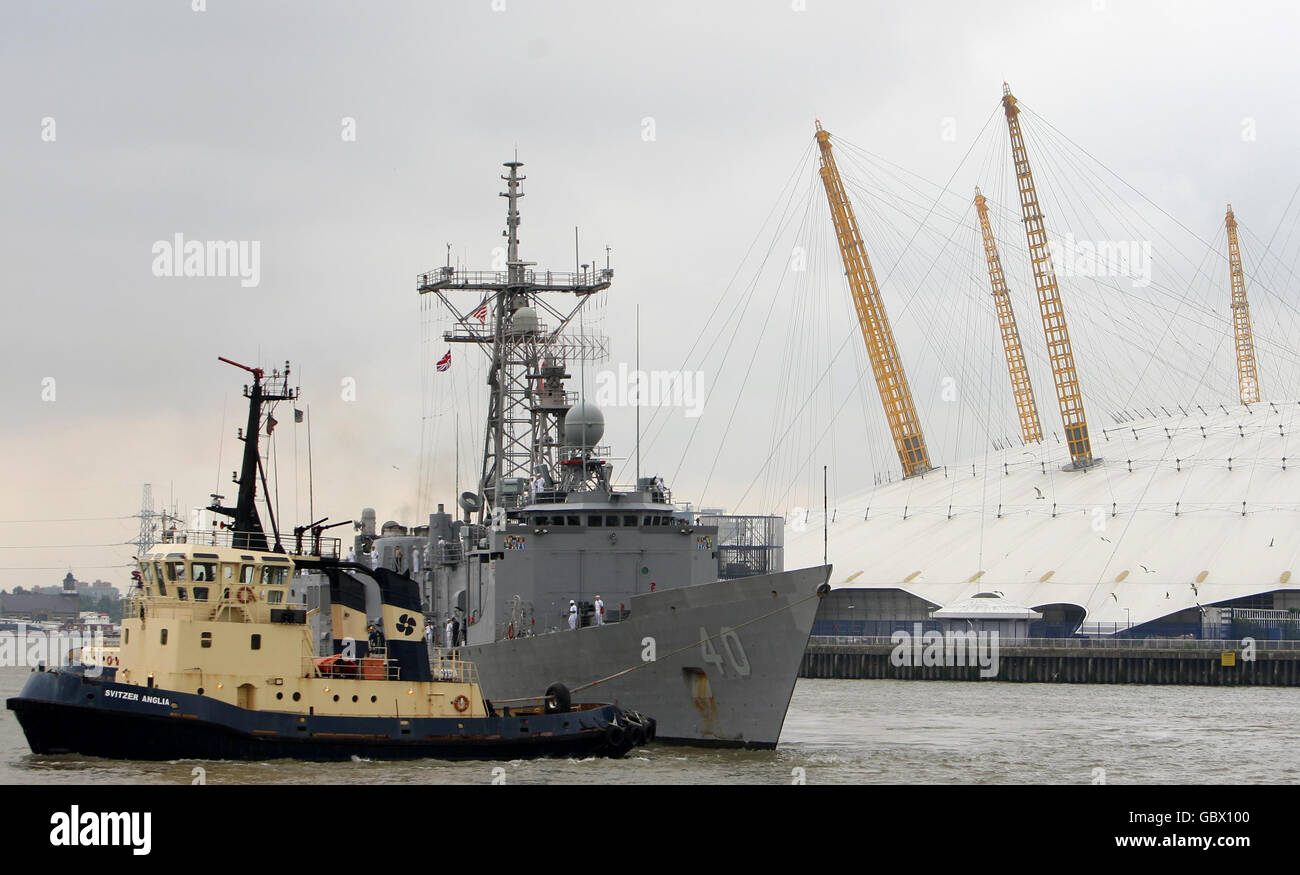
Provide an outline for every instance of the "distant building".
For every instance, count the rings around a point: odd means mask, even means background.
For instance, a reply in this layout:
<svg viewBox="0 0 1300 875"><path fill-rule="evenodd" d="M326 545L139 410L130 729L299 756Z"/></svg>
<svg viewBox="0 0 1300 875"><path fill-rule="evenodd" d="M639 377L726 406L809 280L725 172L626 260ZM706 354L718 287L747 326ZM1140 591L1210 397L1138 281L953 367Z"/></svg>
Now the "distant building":
<svg viewBox="0 0 1300 875"><path fill-rule="evenodd" d="M19 591L17 587L14 593L0 592L0 618L11 620L20 620L34 622L51 622L64 623L78 620L79 613L79 597L75 591L55 594Z"/></svg>

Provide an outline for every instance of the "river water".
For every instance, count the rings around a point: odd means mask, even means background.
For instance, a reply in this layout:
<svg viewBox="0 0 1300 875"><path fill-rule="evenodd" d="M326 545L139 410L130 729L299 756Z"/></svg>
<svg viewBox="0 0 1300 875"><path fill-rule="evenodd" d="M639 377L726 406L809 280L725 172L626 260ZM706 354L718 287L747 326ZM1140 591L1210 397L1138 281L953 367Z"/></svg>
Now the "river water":
<svg viewBox="0 0 1300 875"><path fill-rule="evenodd" d="M497 782L524 784L782 784L802 780L809 784L1088 784L1103 780L1109 784L1300 783L1300 692L1292 689L1105 685L1073 685L874 680L799 680L776 751L710 750L654 744L621 760L601 759L447 763L431 760L408 762L358 761L326 764L296 761L242 763L113 761L71 755L33 756L11 711L0 711L0 784L193 783L201 778L210 784L472 784ZM0 668L0 697L15 695L29 672L26 668Z"/></svg>

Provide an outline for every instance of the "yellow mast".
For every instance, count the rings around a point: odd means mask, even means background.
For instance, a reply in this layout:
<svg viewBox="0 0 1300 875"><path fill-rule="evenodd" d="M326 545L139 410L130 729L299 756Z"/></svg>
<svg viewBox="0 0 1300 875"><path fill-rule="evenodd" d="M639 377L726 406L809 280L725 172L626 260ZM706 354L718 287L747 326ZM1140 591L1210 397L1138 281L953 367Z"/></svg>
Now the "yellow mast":
<svg viewBox="0 0 1300 875"><path fill-rule="evenodd" d="M1002 102L1008 123L1024 223L1051 366L1065 434L1074 469L1086 468L1093 460L1086 417L1061 297L1049 248L1044 220L1036 192L1018 117L1019 111L1008 85L1004 83Z"/></svg>
<svg viewBox="0 0 1300 875"><path fill-rule="evenodd" d="M1020 341L1018 330L1002 267L988 216L986 200L977 185L975 199L1001 335L1024 442L1029 443L1042 441L1042 432L1031 383Z"/></svg>
<svg viewBox="0 0 1300 875"><path fill-rule="evenodd" d="M829 134L816 122L816 135L821 155L820 175L824 184L855 308L892 435L905 477L926 472L931 466L925 441L896 344L872 268L854 215L832 154Z"/></svg>
<svg viewBox="0 0 1300 875"><path fill-rule="evenodd" d="M1227 207L1226 223L1231 274L1232 303L1240 399L1242 404L1249 404L1261 400L1257 365L1237 232L1237 223L1230 203Z"/></svg>

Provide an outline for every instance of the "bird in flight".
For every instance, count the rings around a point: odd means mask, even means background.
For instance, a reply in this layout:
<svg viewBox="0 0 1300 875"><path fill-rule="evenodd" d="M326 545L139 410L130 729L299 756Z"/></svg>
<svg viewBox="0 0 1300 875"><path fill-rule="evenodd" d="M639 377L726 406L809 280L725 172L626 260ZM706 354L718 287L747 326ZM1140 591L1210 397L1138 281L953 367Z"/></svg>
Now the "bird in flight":
<svg viewBox="0 0 1300 875"><path fill-rule="evenodd" d="M1155 572L1149 569L1144 565L1140 564L1140 566L1145 573L1153 573Z"/></svg>
<svg viewBox="0 0 1300 875"><path fill-rule="evenodd" d="M1037 495L1037 500L1044 500L1045 496L1042 493L1040 487L1034 486L1035 491Z"/></svg>

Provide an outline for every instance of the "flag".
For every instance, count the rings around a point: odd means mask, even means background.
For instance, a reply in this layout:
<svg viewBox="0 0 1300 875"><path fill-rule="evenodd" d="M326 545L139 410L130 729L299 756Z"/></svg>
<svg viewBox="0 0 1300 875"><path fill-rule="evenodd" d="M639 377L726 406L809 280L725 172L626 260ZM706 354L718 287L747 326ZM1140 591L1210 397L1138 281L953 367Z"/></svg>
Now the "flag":
<svg viewBox="0 0 1300 875"><path fill-rule="evenodd" d="M444 372L449 370L451 362L451 353L450 348L443 357L439 359L436 365L437 372Z"/></svg>
<svg viewBox="0 0 1300 875"><path fill-rule="evenodd" d="M470 314L470 318L477 318L481 323L485 323L488 310L488 306L485 300L481 305Z"/></svg>
<svg viewBox="0 0 1300 875"><path fill-rule="evenodd" d="M267 434L271 435L278 422L272 415L268 414L267 423Z"/></svg>
<svg viewBox="0 0 1300 875"><path fill-rule="evenodd" d="M294 411L294 419L295 423L302 423L304 420L304 415L303 411L295 408Z"/></svg>

